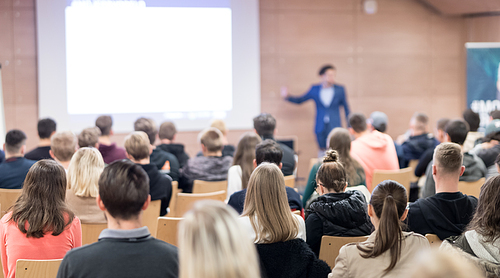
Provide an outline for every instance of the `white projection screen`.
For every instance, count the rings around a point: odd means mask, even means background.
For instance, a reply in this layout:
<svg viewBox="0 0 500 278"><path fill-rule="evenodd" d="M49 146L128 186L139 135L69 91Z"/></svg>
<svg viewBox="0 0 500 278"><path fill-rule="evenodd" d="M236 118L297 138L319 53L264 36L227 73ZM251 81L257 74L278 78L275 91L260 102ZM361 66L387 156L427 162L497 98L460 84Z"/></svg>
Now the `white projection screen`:
<svg viewBox="0 0 500 278"><path fill-rule="evenodd" d="M252 129L252 118L260 112L260 72L258 0L37 0L39 118L52 117L58 122L58 130L71 130L77 133L84 128L93 126L98 115L113 115L115 132L130 132L133 128L133 122L141 116L153 118L158 124L167 120L173 121L181 132L206 128L212 119L224 119L230 129Z"/></svg>

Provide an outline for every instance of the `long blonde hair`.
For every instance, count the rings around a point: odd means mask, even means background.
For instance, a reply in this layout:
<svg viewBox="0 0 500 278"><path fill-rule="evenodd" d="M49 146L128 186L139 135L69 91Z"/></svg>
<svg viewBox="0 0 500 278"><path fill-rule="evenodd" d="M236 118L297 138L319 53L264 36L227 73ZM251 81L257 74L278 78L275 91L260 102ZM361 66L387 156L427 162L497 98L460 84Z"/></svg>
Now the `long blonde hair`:
<svg viewBox="0 0 500 278"><path fill-rule="evenodd" d="M237 220L238 215L221 202L211 201L202 201L195 204L194 208L184 215L184 219L180 222L179 229L179 242L180 278L249 278L260 277L258 258L255 246L248 238L248 233Z"/></svg>
<svg viewBox="0 0 500 278"><path fill-rule="evenodd" d="M97 197L98 193L98 180L104 168L104 162L101 153L95 148L84 147L79 149L72 157L67 174L67 188L72 189L75 195L81 197Z"/></svg>
<svg viewBox="0 0 500 278"><path fill-rule="evenodd" d="M284 177L277 165L269 163L263 163L254 170L251 176L248 184L248 188L244 204L243 216L248 216L256 235L256 243L270 243L287 241L296 238L299 228L299 224L292 214L288 202L285 187Z"/></svg>

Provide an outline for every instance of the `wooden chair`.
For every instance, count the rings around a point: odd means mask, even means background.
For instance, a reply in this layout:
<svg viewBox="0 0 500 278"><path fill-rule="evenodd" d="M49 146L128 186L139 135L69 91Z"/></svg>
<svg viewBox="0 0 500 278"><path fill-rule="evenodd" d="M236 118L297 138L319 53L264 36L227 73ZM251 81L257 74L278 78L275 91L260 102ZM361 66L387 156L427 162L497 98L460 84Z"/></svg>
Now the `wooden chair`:
<svg viewBox="0 0 500 278"><path fill-rule="evenodd" d="M344 237L328 236L324 235L321 242L319 258L324 261L332 268L335 266L335 261L339 253L340 248L345 245L349 243L362 242L367 240L368 236L352 237Z"/></svg>
<svg viewBox="0 0 500 278"><path fill-rule="evenodd" d="M175 246L177 246L177 239L178 225L182 218L170 217L159 217L158 220L156 238L162 240Z"/></svg>
<svg viewBox="0 0 500 278"><path fill-rule="evenodd" d="M182 217L185 213L191 209L194 204L198 201L205 200L214 200L224 202L226 195L226 190L221 191L206 193L198 193L200 194L192 193L178 193L176 205L174 209L175 214L171 215L169 214L170 217Z"/></svg>
<svg viewBox="0 0 500 278"><path fill-rule="evenodd" d="M406 189L408 198L409 198L410 189L410 185L413 173L412 174L412 169L408 167L403 169L395 170L375 170L372 179L372 185L369 189L371 193L377 185L383 181L388 180L393 180L398 182L402 184Z"/></svg>
<svg viewBox="0 0 500 278"><path fill-rule="evenodd" d="M295 188L295 176L291 175L287 176L284 177L285 182L285 186L292 188Z"/></svg>
<svg viewBox="0 0 500 278"><path fill-rule="evenodd" d="M192 193L208 193L212 192L221 191L223 190L227 192L227 186L228 188L227 180L223 181L207 181L195 180L193 185L193 189Z"/></svg>
<svg viewBox="0 0 500 278"><path fill-rule="evenodd" d="M435 248L439 248L442 242L442 240L435 234L426 234L425 236L429 242L431 246L431 247Z"/></svg>
<svg viewBox="0 0 500 278"><path fill-rule="evenodd" d="M458 190L464 194L472 196L474 196L477 198L479 198L480 191L482 186L485 182L485 178L482 178L478 180L473 182L460 181L458 186Z"/></svg>
<svg viewBox="0 0 500 278"><path fill-rule="evenodd" d="M16 263L16 271L15 278L55 278L57 275L59 267L63 259L49 260L25 260L19 259Z"/></svg>
<svg viewBox="0 0 500 278"><path fill-rule="evenodd" d="M99 236L102 231L103 230L107 228L107 223L83 223L81 224L82 232L82 245L90 244L98 241Z"/></svg>
<svg viewBox="0 0 500 278"><path fill-rule="evenodd" d="M414 160L410 160L409 163L408 167L411 168L412 177L411 178L411 182L416 182L418 179L419 178L415 176L415 168L417 167L419 160L417 159L412 159Z"/></svg>
<svg viewBox="0 0 500 278"><path fill-rule="evenodd" d="M13 205L21 194L22 193L22 189L0 189L0 203L3 210L2 209L0 218L1 216L2 218L5 213L6 215L7 210Z"/></svg>
<svg viewBox="0 0 500 278"><path fill-rule="evenodd" d="M148 207L143 213L143 225L148 227L148 228L150 232L153 237L156 237L157 226L158 220L157 220L160 215L161 204L161 200L154 200L156 201L151 201Z"/></svg>
<svg viewBox="0 0 500 278"><path fill-rule="evenodd" d="M178 182L176 181L172 181L172 193L170 201L167 215L169 215L173 214L173 210L175 207L177 198L177 194L181 192L182 191L178 189Z"/></svg>

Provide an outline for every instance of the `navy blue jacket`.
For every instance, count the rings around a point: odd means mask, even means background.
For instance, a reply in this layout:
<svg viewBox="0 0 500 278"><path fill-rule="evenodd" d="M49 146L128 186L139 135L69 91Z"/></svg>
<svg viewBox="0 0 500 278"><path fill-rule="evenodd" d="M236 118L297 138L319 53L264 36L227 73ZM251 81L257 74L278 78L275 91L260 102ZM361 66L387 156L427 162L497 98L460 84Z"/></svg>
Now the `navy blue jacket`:
<svg viewBox="0 0 500 278"><path fill-rule="evenodd" d="M315 133L321 133L325 125L324 119L326 114L328 114L330 121L330 125L334 127L341 127L341 121L339 109L340 105L344 107L346 119L348 119L349 113L349 107L346 100L345 91L344 87L340 85L334 85L334 97L329 107L324 106L320 98L320 91L323 84L318 84L312 86L308 92L302 96L298 97L288 97L287 100L293 103L299 104L310 99L314 100L316 104L316 116Z"/></svg>
<svg viewBox="0 0 500 278"><path fill-rule="evenodd" d="M0 188L9 189L22 189L24 182L26 176L30 168L36 161L30 160L23 157L13 157L8 159L4 162L0 164Z"/></svg>

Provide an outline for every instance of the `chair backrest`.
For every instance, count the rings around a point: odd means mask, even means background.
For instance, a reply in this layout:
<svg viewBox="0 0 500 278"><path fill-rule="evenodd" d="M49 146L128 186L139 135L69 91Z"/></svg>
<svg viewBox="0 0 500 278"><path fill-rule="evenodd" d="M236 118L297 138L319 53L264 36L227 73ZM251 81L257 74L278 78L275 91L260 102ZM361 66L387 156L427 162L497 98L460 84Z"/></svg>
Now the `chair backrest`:
<svg viewBox="0 0 500 278"><path fill-rule="evenodd" d="M0 189L0 203L3 210L1 211L1 215L0 217L4 217L3 216L6 212L16 201L21 194L22 193L22 189Z"/></svg>
<svg viewBox="0 0 500 278"><path fill-rule="evenodd" d="M293 175L288 175L290 176L285 176L284 178L285 182L285 186L292 188L295 188L295 176Z"/></svg>
<svg viewBox="0 0 500 278"><path fill-rule="evenodd" d="M349 243L362 242L367 240L369 236L351 237L344 237L328 236L324 235L321 242L319 258L320 259L326 262L332 269L335 265L335 261L339 253L340 248L345 245Z"/></svg>
<svg viewBox="0 0 500 278"><path fill-rule="evenodd" d="M177 194L183 191L181 190L179 190L178 187L178 182L176 181L172 181L172 193L169 205L169 211L167 215L169 216L174 214L174 212L173 211L176 205L177 198Z"/></svg>
<svg viewBox="0 0 500 278"><path fill-rule="evenodd" d="M98 241L99 236L102 231L103 230L107 228L107 223L83 223L81 224L82 232L82 245L90 244Z"/></svg>
<svg viewBox="0 0 500 278"><path fill-rule="evenodd" d="M219 191L224 190L228 191L227 190L228 185L227 180L221 181L210 181L194 180L192 193L207 193Z"/></svg>
<svg viewBox="0 0 500 278"><path fill-rule="evenodd" d="M226 197L226 193L225 189L220 191L207 193L198 193L200 194L192 193L178 193L177 201L176 206L174 210L175 214L171 215L171 217L182 217L185 213L191 209L195 202L203 200L214 200L224 202Z"/></svg>
<svg viewBox="0 0 500 278"><path fill-rule="evenodd" d="M478 180L473 182L460 181L458 185L458 190L464 194L472 196L474 196L477 198L479 198L480 191L482 186L485 182L485 178L482 178Z"/></svg>
<svg viewBox="0 0 500 278"><path fill-rule="evenodd" d="M156 238L164 241L175 246L177 246L177 237L178 225L182 218L170 217L159 217L158 220L157 234Z"/></svg>
<svg viewBox="0 0 500 278"><path fill-rule="evenodd" d="M418 180L418 177L415 176L415 170L419 162L419 160L417 159L413 159L409 161L409 163L408 167L411 168L411 173L412 173L411 177L411 181L414 182Z"/></svg>
<svg viewBox="0 0 500 278"><path fill-rule="evenodd" d="M375 170L372 179L372 185L369 189L371 193L377 185L383 181L388 180L393 180L399 182L406 188L408 199L410 194L410 185L413 173L412 174L412 169L408 167L403 169L395 170Z"/></svg>
<svg viewBox="0 0 500 278"><path fill-rule="evenodd" d="M161 205L161 200L154 200L156 201L151 201L148 207L143 213L143 225L148 227L148 228L150 232L153 237L156 237L157 225L157 220L160 215Z"/></svg>
<svg viewBox="0 0 500 278"><path fill-rule="evenodd" d="M442 242L442 240L435 234L426 234L425 236L429 242L432 248L433 247L439 248Z"/></svg>
<svg viewBox="0 0 500 278"><path fill-rule="evenodd" d="M63 259L49 260L25 260L19 259L16 263L16 271L15 278L56 278L59 267Z"/></svg>

